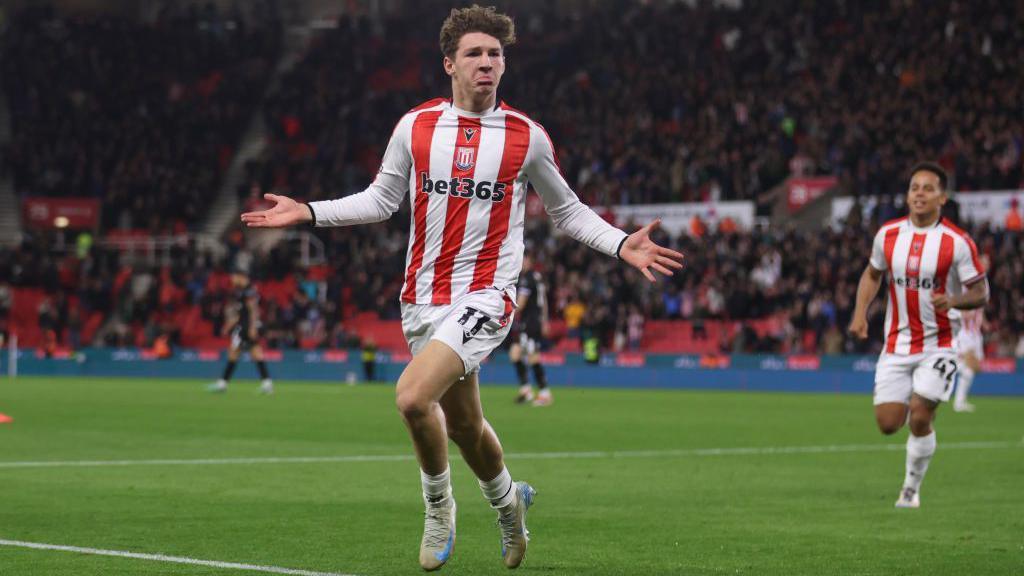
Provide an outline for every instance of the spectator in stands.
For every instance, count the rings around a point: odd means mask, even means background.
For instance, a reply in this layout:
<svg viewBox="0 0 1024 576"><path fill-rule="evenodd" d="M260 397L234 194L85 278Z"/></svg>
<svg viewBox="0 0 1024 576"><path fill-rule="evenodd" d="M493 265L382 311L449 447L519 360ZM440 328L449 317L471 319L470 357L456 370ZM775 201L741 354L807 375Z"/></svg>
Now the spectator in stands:
<svg viewBox="0 0 1024 576"><path fill-rule="evenodd" d="M11 288L8 282L4 281L0 283L0 319L5 319L8 317L13 301L13 296Z"/></svg>
<svg viewBox="0 0 1024 576"><path fill-rule="evenodd" d="M1010 200L1010 206L1004 221L1004 224L1007 231L1016 232L1020 232L1024 231L1024 224L1019 209L1019 200L1015 197Z"/></svg>
<svg viewBox="0 0 1024 576"><path fill-rule="evenodd" d="M579 297L575 295L564 309L563 315L569 338L581 338L581 327L583 319L587 312L587 307Z"/></svg>

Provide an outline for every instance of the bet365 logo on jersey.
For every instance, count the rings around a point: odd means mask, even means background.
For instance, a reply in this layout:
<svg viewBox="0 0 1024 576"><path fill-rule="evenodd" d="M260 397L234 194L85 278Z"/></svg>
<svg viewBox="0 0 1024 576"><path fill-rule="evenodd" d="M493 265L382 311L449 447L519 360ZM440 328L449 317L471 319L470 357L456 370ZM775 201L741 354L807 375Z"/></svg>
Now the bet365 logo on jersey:
<svg viewBox="0 0 1024 576"><path fill-rule="evenodd" d="M419 188L426 194L434 193L438 194L464 198L475 198L481 200L489 200L496 203L500 202L505 198L507 185L501 182L482 181L477 183L473 178L463 177L455 177L448 180L435 180L430 178L427 172L421 172L419 176Z"/></svg>
<svg viewBox="0 0 1024 576"><path fill-rule="evenodd" d="M895 280L896 285L902 288L906 288L912 290L931 290L940 288L940 283L928 277L896 277Z"/></svg>

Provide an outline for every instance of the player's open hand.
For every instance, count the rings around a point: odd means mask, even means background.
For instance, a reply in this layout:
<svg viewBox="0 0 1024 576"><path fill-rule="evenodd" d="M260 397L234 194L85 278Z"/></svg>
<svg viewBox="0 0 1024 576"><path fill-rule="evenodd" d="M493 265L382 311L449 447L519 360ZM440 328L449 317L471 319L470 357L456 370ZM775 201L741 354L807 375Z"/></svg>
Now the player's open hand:
<svg viewBox="0 0 1024 576"><path fill-rule="evenodd" d="M868 337L868 323L866 318L854 316L849 326L848 331L849 334L860 340L866 340Z"/></svg>
<svg viewBox="0 0 1024 576"><path fill-rule="evenodd" d="M250 227L279 228L312 221L312 215L308 207L288 197L268 193L264 194L264 198L269 201L274 202L274 206L265 210L245 213L241 214L241 221Z"/></svg>
<svg viewBox="0 0 1024 576"><path fill-rule="evenodd" d="M667 276L673 276L672 269L683 269L684 254L659 246L649 238L650 233L660 225L660 219L657 219L627 237L620 250L619 257L642 272L651 283L656 281L651 269Z"/></svg>

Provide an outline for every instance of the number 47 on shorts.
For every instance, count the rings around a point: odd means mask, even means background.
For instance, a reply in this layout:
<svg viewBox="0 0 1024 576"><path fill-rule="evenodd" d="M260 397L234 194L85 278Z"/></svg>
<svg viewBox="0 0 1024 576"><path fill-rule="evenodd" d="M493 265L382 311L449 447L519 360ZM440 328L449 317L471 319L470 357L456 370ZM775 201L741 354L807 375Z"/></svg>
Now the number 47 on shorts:
<svg viewBox="0 0 1024 576"><path fill-rule="evenodd" d="M949 358L938 358L934 363L933 367L941 376L946 382L946 391L951 386L958 371L958 365L955 359Z"/></svg>

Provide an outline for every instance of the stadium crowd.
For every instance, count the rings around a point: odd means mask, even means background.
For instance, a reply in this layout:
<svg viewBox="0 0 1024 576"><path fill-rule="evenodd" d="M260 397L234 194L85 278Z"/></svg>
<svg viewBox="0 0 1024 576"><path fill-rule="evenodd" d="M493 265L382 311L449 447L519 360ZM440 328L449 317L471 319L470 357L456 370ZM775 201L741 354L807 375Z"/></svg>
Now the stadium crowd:
<svg viewBox="0 0 1024 576"><path fill-rule="evenodd" d="M4 163L20 196L69 196L101 199L105 228L142 229L154 234L188 231L201 222L211 193L216 189L247 123L257 107L279 50L281 25L268 13L252 10L257 16L248 21L239 14L222 14L211 3L204 8L162 12L155 22L144 24L112 16L60 16L43 4L15 14L0 42L0 75L12 122L12 138L3 151Z"/></svg>
<svg viewBox="0 0 1024 576"><path fill-rule="evenodd" d="M768 190L791 174L833 174L851 194L899 194L906 166L919 158L937 158L952 172L955 190L1024 188L1024 87L1017 76L1024 63L1024 4L985 0L971 3L807 2L800 0L747 3L738 11L708 2L524 2L518 24L519 43L508 50L509 70L500 96L545 125L556 144L563 174L591 206L718 199L750 199L766 207ZM68 195L103 199L103 229L142 229L151 234L181 233L198 225L250 118L261 113L270 131L264 154L249 164L238 192L249 207L268 191L314 200L355 192L372 180L395 120L412 105L447 91L432 25L445 16L444 4L423 1L372 21L365 15L342 16L336 27L318 35L273 92L261 101L281 48L281 24L272 9L254 3L246 16L209 7L167 11L145 25L109 17L65 17L35 6L13 14L0 44L0 79L11 112L13 139L3 148L1 166L22 196ZM746 330L719 345L723 351L857 351L844 332L876 219L824 232L780 228L660 239L688 254L686 270L656 286L538 225L528 229L529 241L552 285L552 315L565 321L571 338L590 329L612 348L642 346L645 319L721 320L780 319L770 334ZM128 266L115 252L94 247L58 258L42 235L0 253L0 317L13 287L41 287L49 295L38 311L39 325L74 347L85 316L103 316L100 344L136 344L181 331L182 314L192 306L218 330L223 318L229 264L243 249L239 230L226 237L228 255L219 257L184 243L166 267ZM264 298L266 331L271 346L338 345L352 341L344 325L359 310L397 319L409 208L373 229L320 231L330 267L300 271L284 248L256 258L252 267L258 279L285 283L288 298ZM1021 235L982 228L972 231L991 267L990 344L1001 355L1024 354L1023 248ZM882 298L874 305L871 347L880 345Z"/></svg>
<svg viewBox="0 0 1024 576"><path fill-rule="evenodd" d="M527 231L527 243L550 287L550 317L564 321L567 338L579 338L582 330L594 330L606 349L643 349L643 324L652 319L689 320L697 331L706 321L739 321L744 328L717 344L722 352L848 353L876 351L881 347L885 297L877 297L871 311L871 339L861 344L844 334L853 308L857 281L867 261L875 220L851 222L838 230L804 231L795 229L722 232L712 229L700 237L659 233L657 239L687 254L685 270L656 284L563 236L551 234L546 220L537 221ZM172 251L167 266L128 266L116 251L93 248L81 258L71 255L55 261L43 246L27 244L17 251L0 251L0 278L9 278L12 287L39 286L52 295L39 307L40 326L54 327L68 345L81 345L74 335L83 317L96 310L116 320L97 335L97 345L149 345L159 334L169 334L178 342L187 309L197 309L218 334L230 294L229 272L244 250L238 237L221 258L187 243ZM297 258L283 247L249 258L254 279L267 288L262 300L264 330L270 347L347 346L359 343L346 324L360 312L371 312L383 319L397 319L406 248L405 228L398 218L371 232L343 228L325 231L328 264L305 270L296 264ZM988 348L999 356L1024 356L1024 263L1024 234L982 226L971 229L989 275L993 298L986 309ZM769 333L758 333L749 326L750 320L775 318ZM10 288L0 283L0 307Z"/></svg>
<svg viewBox="0 0 1024 576"><path fill-rule="evenodd" d="M746 3L739 12L714 3L620 1L529 4L518 23L519 42L508 50L509 66L501 97L542 123L554 139L566 178L589 204L599 205L728 199L757 199L790 174L832 174L852 194L890 193L908 163L920 158L936 158L949 170L957 190L1024 188L1024 116L1019 113L1024 92L1016 71L1024 67L1024 5L990 0L965 5L955 2L805 2L798 0ZM378 27L357 18L342 18L337 28L320 37L266 105L264 115L274 130L273 144L262 159L250 166L249 179L241 194L274 190L314 200L360 189L373 175L396 118L416 103L447 92L432 27L419 24L440 19L445 9L430 2L402 7L401 16L383 19ZM877 29L893 30L893 34L872 34Z"/></svg>
<svg viewBox="0 0 1024 576"><path fill-rule="evenodd" d="M951 172L957 190L1024 187L1024 117L1018 112L1023 90L1015 72L1024 66L1024 6L999 1L912 3L779 2L747 4L739 11L711 3L617 2L535 3L521 9L518 44L509 49L509 81L501 96L545 125L556 143L565 175L588 203L599 205L720 199L757 199L790 174L834 174L851 194L888 193L909 159L938 158ZM109 17L58 17L49 8L29 8L14 14L2 43L3 88L12 111L14 138L2 155L21 195L68 195L103 198L105 228L191 229L202 219L203 199L216 188L247 120L256 111L281 45L281 24L268 7L247 20L237 13L222 14L211 6L166 13L146 25ZM272 135L264 157L249 166L242 196L274 191L315 199L356 191L371 179L396 117L415 103L447 92L431 27L419 24L443 17L440 3L415 3L375 22L361 15L341 17L336 28L320 35L261 108ZM869 32L880 27L900 32L877 37Z"/></svg>

